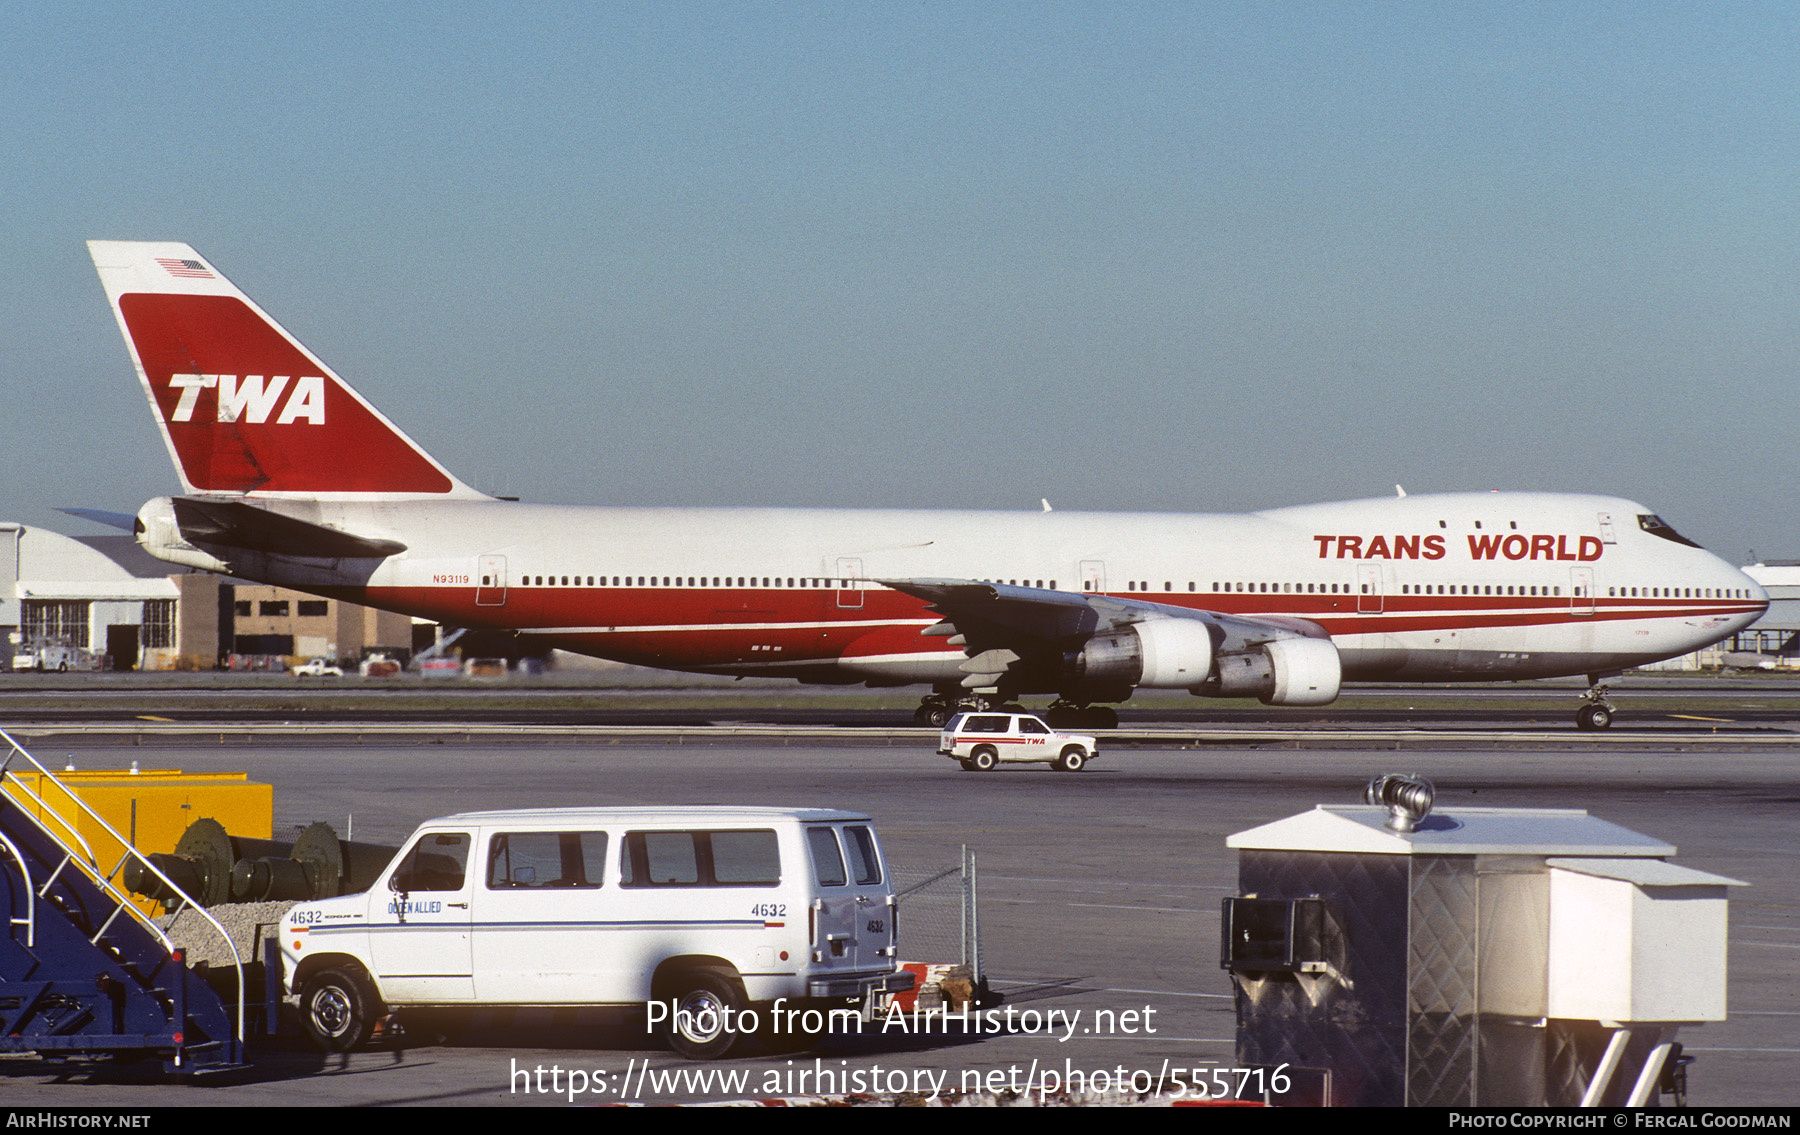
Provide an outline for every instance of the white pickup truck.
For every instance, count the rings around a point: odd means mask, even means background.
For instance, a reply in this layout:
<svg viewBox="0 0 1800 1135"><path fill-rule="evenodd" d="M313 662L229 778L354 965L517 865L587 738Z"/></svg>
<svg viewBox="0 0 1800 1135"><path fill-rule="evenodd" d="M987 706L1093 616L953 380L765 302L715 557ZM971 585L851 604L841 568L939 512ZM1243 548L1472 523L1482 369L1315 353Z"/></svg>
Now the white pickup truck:
<svg viewBox="0 0 1800 1135"><path fill-rule="evenodd" d="M897 967L895 893L869 817L834 809L696 808L579 808L465 813L431 820L416 830L370 892L297 904L283 917L281 941L285 985L299 1000L300 1019L315 1045L341 1052L363 1043L388 1011L410 1007L593 1006L642 1007L647 1024L674 1051L697 1060L721 1057L749 1032L776 1047L803 1048L845 1013L873 1014L880 996L913 988L913 975Z"/></svg>
<svg viewBox="0 0 1800 1135"><path fill-rule="evenodd" d="M957 760L969 771L991 771L1000 763L1048 763L1060 771L1077 771L1099 754L1094 736L1057 732L1039 718L1028 714L965 712L954 716L941 733L939 754Z"/></svg>

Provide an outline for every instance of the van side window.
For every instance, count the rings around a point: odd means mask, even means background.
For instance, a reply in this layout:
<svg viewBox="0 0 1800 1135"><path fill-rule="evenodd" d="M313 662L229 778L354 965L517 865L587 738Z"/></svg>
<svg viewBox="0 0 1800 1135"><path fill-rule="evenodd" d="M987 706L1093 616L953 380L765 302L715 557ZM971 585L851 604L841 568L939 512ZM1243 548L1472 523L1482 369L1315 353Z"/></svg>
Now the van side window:
<svg viewBox="0 0 1800 1135"><path fill-rule="evenodd" d="M693 832L628 832L622 866L622 884L628 887L696 885L700 880L698 849Z"/></svg>
<svg viewBox="0 0 1800 1135"><path fill-rule="evenodd" d="M605 832L526 832L498 834L490 842L487 886L491 889L514 888L596 888L601 886L607 836Z"/></svg>
<svg viewBox="0 0 1800 1135"><path fill-rule="evenodd" d="M968 719L964 728L971 732L1004 734L1007 730L1009 723L1009 718L1005 716L973 716Z"/></svg>
<svg viewBox="0 0 1800 1135"><path fill-rule="evenodd" d="M818 883L823 886L843 886L849 881L833 829L826 827L808 828L808 838Z"/></svg>
<svg viewBox="0 0 1800 1135"><path fill-rule="evenodd" d="M777 839L773 829L711 831L636 831L626 833L621 866L621 883L627 887L730 886L773 885L781 880Z"/></svg>
<svg viewBox="0 0 1800 1135"><path fill-rule="evenodd" d="M781 877L777 837L774 830L717 831L710 833L713 881L719 885L777 885Z"/></svg>
<svg viewBox="0 0 1800 1135"><path fill-rule="evenodd" d="M1035 719L1027 718L1020 718L1018 727L1021 734L1045 735L1050 732L1047 726Z"/></svg>
<svg viewBox="0 0 1800 1135"><path fill-rule="evenodd" d="M857 883L863 885L880 883L882 879L880 858L872 831L866 826L848 826L844 830Z"/></svg>
<svg viewBox="0 0 1800 1135"><path fill-rule="evenodd" d="M389 889L400 892L460 891L463 886L471 836L465 833L429 833L422 837L389 881Z"/></svg>

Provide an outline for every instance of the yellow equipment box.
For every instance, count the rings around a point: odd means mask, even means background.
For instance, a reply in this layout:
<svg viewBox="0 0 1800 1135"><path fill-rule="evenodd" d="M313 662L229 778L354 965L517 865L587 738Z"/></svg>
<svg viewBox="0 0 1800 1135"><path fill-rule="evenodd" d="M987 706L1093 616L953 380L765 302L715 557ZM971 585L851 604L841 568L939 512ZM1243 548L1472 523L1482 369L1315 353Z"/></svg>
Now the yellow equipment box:
<svg viewBox="0 0 1800 1135"><path fill-rule="evenodd" d="M125 849L68 799L69 793L78 797L135 847L143 853L173 853L184 831L198 818L214 818L233 836L265 840L272 837L273 785L249 781L246 773L187 774L179 770L96 770L55 772L56 783L38 772L11 772L3 789L26 810L76 847L85 847L100 871L113 874L115 883ZM148 912L158 906L144 899L140 904Z"/></svg>

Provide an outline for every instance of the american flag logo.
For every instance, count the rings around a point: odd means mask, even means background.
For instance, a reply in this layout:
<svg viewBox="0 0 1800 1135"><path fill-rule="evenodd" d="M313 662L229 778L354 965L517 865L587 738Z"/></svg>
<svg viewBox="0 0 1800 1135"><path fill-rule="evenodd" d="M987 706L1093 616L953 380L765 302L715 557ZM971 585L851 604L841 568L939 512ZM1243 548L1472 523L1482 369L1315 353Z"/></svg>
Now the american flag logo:
<svg viewBox="0 0 1800 1135"><path fill-rule="evenodd" d="M214 274L199 261L170 258L156 258L158 263L172 276L184 278L203 279L215 279Z"/></svg>

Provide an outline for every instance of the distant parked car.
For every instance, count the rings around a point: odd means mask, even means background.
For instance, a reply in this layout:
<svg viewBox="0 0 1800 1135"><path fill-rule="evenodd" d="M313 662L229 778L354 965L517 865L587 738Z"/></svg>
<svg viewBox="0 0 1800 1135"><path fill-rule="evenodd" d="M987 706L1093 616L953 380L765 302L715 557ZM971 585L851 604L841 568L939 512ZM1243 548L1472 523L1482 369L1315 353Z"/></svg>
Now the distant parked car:
<svg viewBox="0 0 1800 1135"><path fill-rule="evenodd" d="M366 658L360 664L359 671L362 677L389 677L399 674L403 668L398 662L383 654L376 653Z"/></svg>
<svg viewBox="0 0 1800 1135"><path fill-rule="evenodd" d="M323 658L314 658L303 664L293 667L291 673L297 677L344 677L344 671L336 665Z"/></svg>
<svg viewBox="0 0 1800 1135"><path fill-rule="evenodd" d="M54 671L63 672L72 669L93 669L91 661L85 663L78 648L65 643L50 641L39 641L14 655L11 668L16 671Z"/></svg>

